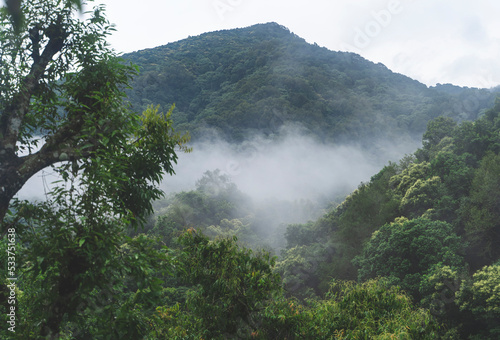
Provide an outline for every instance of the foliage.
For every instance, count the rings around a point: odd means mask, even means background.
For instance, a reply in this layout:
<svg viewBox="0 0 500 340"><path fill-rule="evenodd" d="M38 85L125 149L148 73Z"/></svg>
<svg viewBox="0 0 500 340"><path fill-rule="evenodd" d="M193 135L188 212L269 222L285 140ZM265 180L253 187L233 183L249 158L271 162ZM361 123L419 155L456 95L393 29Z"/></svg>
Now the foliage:
<svg viewBox="0 0 500 340"><path fill-rule="evenodd" d="M446 132L453 120L476 119L481 110L493 104L495 95L487 90L456 88L450 92L445 84L431 88L387 69L384 65L372 63L353 53L335 52L308 43L277 23L267 23L244 28L207 33L155 48L127 54L123 57L139 65L142 73L133 79L133 89L128 92L132 106L142 110L152 102L168 106L175 102L178 109L173 117L177 128L190 130L195 138L203 137L214 129L230 141L242 141L250 133L258 131L267 135L279 133L283 125L300 123L311 135L334 142L357 142L377 153L386 140L396 144L417 141L421 136L428 121L440 114L448 113L442 128L436 126L435 137ZM478 105L467 106L472 101ZM429 135L429 141L436 139Z"/></svg>
<svg viewBox="0 0 500 340"><path fill-rule="evenodd" d="M220 170L206 171L201 179L196 182L196 190L184 191L173 195L162 201L154 203L158 206L162 206L157 211L156 225L152 233L161 234L168 230L174 233L177 230L184 230L191 227L196 227L204 230L213 225L215 230L225 220L233 220L236 218L243 220L248 211L244 207L249 205L249 199L237 189L234 183L232 183L226 175L220 174ZM224 223L225 227L230 227L230 223Z"/></svg>
<svg viewBox="0 0 500 340"><path fill-rule="evenodd" d="M425 180L419 179L407 190L404 196L401 200L400 209L405 216L416 217L421 215L429 209L433 207L434 203L439 196L440 198L441 184L441 179L437 176L432 176L434 177Z"/></svg>
<svg viewBox="0 0 500 340"><path fill-rule="evenodd" d="M297 246L282 252L282 256L276 267L276 271L282 276L285 290L289 296L293 296L301 300L308 298L314 298L320 291L319 285L321 276L319 268L320 264L327 258L326 253L332 248L327 248L320 243L315 243L308 246Z"/></svg>
<svg viewBox="0 0 500 340"><path fill-rule="evenodd" d="M264 249L278 253L285 245L283 234L287 227L287 221L305 221L311 218L315 218L321 214L322 202L313 203L309 200L298 200L293 202L276 199L270 199L263 202L255 201L240 191L227 175L217 169L213 171L206 171L200 179L196 181L195 189L174 193L163 199L155 202L155 214L151 216L147 232L153 235L161 235L166 237L165 242L170 245L177 235L182 231L192 227L202 231L206 235L212 238L237 236L239 244L255 250Z"/></svg>
<svg viewBox="0 0 500 340"><path fill-rule="evenodd" d="M17 247L18 261L24 265L18 269L22 280L17 283L22 292L18 301L20 316L16 333L21 334L26 338L35 339L68 335L83 337L109 336L121 338L125 335L141 334L146 328L146 321L152 302L159 296L161 277L169 275L170 261L165 250L161 248L156 240L141 236L131 239L127 238L123 232L125 228L122 221L116 219L99 207L100 217L98 221L78 215L80 198L67 194L64 199L35 205L23 205L24 225L18 224L16 228L25 232L18 234L22 241Z"/></svg>
<svg viewBox="0 0 500 340"><path fill-rule="evenodd" d="M419 287L424 275L428 273L434 265L439 263L456 267L463 267L463 257L459 255L463 252L462 241L453 231L450 224L439 221L432 221L425 218L419 218L411 220L401 220L383 226L375 232L364 248L361 256L355 258L355 263L359 268L359 279L363 280L380 276L387 277L391 283L399 286L413 296L418 303L420 299Z"/></svg>
<svg viewBox="0 0 500 340"><path fill-rule="evenodd" d="M257 248L256 245L260 244L261 240L259 237L251 227L251 222L246 219L234 219L230 220L224 219L220 221L219 225L213 226L209 226L205 231L206 235L212 238L231 238L235 236L238 238L239 244L252 248L253 247Z"/></svg>
<svg viewBox="0 0 500 340"><path fill-rule="evenodd" d="M410 163L403 169L401 171L390 178L389 183L393 189L395 193L402 197L405 196L407 191L414 185L415 179L420 178L428 178L430 171L430 164L427 162L422 162L418 163Z"/></svg>
<svg viewBox="0 0 500 340"><path fill-rule="evenodd" d="M307 308L294 298L277 297L267 305L261 315L262 315L258 329L252 333L253 337L257 339L283 339L306 338L306 331L311 321L307 312Z"/></svg>
<svg viewBox="0 0 500 340"><path fill-rule="evenodd" d="M20 32L16 32L4 10L0 13L2 27L0 60L2 76L0 102L1 121L0 132L0 219L4 230L16 230L16 274L20 278L16 283L17 294L16 333L25 338L138 338L145 334L155 298L160 297L162 278L169 275L170 260L158 240L142 236L127 238L125 232L128 227L140 225L152 210L152 201L163 194L157 187L164 174L172 174L177 157L176 150L189 151L184 145L190 137L174 133L170 110L165 116L153 107L148 107L140 117L129 110L123 100L123 91L136 67L124 65L106 45L105 39L112 29L98 6L87 21L81 21L74 13L75 9L71 2L54 0L22 2L24 18ZM60 179L40 204L10 200L25 182L39 170L51 166ZM2 337L7 338L12 334L2 329ZM17 152L26 152L25 156L18 156ZM37 143L43 144L36 152Z"/></svg>
<svg viewBox="0 0 500 340"><path fill-rule="evenodd" d="M308 296L308 289L314 286L316 295L325 292L325 283L333 278L339 280L357 278L361 281L384 275L388 283L399 286L410 294L416 303L430 311L443 325L439 336L446 338L496 338L494 318L482 319L476 307L472 307L474 272L486 265L493 265L499 258L498 251L497 184L500 172L497 168L500 140L500 101L495 106L476 121L457 124L445 118L430 122L423 149L401 160L399 164L391 163L346 198L344 202L315 222L304 225L295 225L289 229L293 236L307 234L300 247L292 247L299 242L291 236L289 245L290 250L284 253L276 268L282 270L284 282L293 284L295 297L302 298ZM486 295L495 293L491 292L476 300L485 315L488 307ZM321 256L317 251L323 247L332 250ZM481 279L481 282L495 282L494 274L491 279Z"/></svg>
<svg viewBox="0 0 500 340"><path fill-rule="evenodd" d="M263 339L279 339L290 338L313 339L389 339L395 337L409 339L435 339L438 333L438 324L428 311L415 308L412 304L410 298L397 288L389 285L384 280L372 280L362 284L346 281L334 281L328 294L324 300L310 301L311 307L305 307L293 300L279 300L269 306L266 310L263 324L256 337Z"/></svg>
<svg viewBox="0 0 500 340"><path fill-rule="evenodd" d="M434 266L424 276L420 283L420 293L423 297L421 304L430 310L436 317L448 319L446 321L453 323L458 323L460 316L458 307L455 303L455 296L457 291L459 290L462 279L467 277L464 270L445 265L438 264Z"/></svg>
<svg viewBox="0 0 500 340"><path fill-rule="evenodd" d="M325 286L331 279L344 280L357 278L361 281L385 275L388 283L399 286L410 294L419 305L430 310L443 324L441 336L445 338L478 337L486 336L483 330L491 328L485 320L479 320L470 309L460 307L458 292L465 289L475 271L498 260L497 231L497 183L500 173L497 168L500 138L500 102L476 121L457 124L448 119L442 119L429 123L425 146L413 155L406 156L397 164L391 163L352 193L339 205L315 222L289 226L287 234L289 243L276 267L282 276L289 295L302 299L309 297L320 298L326 291ZM473 299L470 295L462 300Z"/></svg>
<svg viewBox="0 0 500 340"><path fill-rule="evenodd" d="M311 222L306 224L292 224L288 225L284 236L285 236L287 243L287 248L292 248L298 246L307 245L313 243L315 234L312 230L313 225Z"/></svg>
<svg viewBox="0 0 500 340"><path fill-rule="evenodd" d="M500 258L500 250L498 246L500 239L500 156L490 152L481 160L480 166L476 171L472 183L469 199L465 205L463 212L465 223L465 230L467 238L471 243L471 247L476 257L483 258L482 263L490 263L499 258Z"/></svg>
<svg viewBox="0 0 500 340"><path fill-rule="evenodd" d="M20 30L25 19L23 13L21 9L22 0L7 0L5 1L7 12L10 16L14 26L16 33ZM82 9L82 0L67 0L68 5L73 5L81 11Z"/></svg>
<svg viewBox="0 0 500 340"><path fill-rule="evenodd" d="M283 253L277 267L285 269L281 273L285 282L293 287L293 294L300 298L309 297L313 293L321 295L327 292L331 279L352 280L357 278L356 268L351 263L352 258L360 253L364 241L368 239L376 228L393 220L398 214L399 201L392 194L388 180L396 173L396 166L392 164L373 176L370 183L365 183L345 199L345 201L316 222L299 225L291 225L287 230L286 234L289 249ZM292 247L297 241L302 243L300 247ZM301 256L299 262L296 253L299 249ZM302 234L308 235L299 239ZM296 263L295 269L293 263Z"/></svg>
<svg viewBox="0 0 500 340"><path fill-rule="evenodd" d="M327 314L317 319L321 320L319 327L327 329L331 326L331 321L335 320L342 336L355 338L362 337L384 338L393 336L410 338L414 339L421 338L433 338L436 334L436 325L428 312L421 310L413 310L410 298L406 296L399 290L382 281L368 281L360 285L348 282L333 283L330 295L337 304L324 303L318 311ZM330 320L324 317L329 316Z"/></svg>
<svg viewBox="0 0 500 340"><path fill-rule="evenodd" d="M136 68L122 63L106 45L105 38L113 29L103 14L102 8L97 7L90 18L83 22L76 18L73 5L61 0L23 2L22 9L26 19L22 33L15 34L4 12L1 17L4 28L0 41L2 45L1 64L2 79L0 101L1 122L0 133L0 205L0 221L4 217L11 199L31 176L48 166L64 162L62 166L56 166L55 170L66 179L71 172L83 172L88 182L99 182L99 193L90 194L92 187L88 186L89 204L112 204L115 208L115 214L139 221L152 210L150 201L159 197L161 192L151 184L158 183L162 172L173 173L172 165L177 159L174 149L188 140L188 136L181 136L173 132L169 114L162 116L154 108L147 108L143 118L128 110L123 100L123 91ZM16 152L28 152L26 156L18 158ZM33 152L38 144L42 144L40 150Z"/></svg>
<svg viewBox="0 0 500 340"><path fill-rule="evenodd" d="M180 237L179 242L182 246L182 252L179 259L181 267L177 268L178 273L185 281L194 286L187 294L186 306L184 310L186 314L179 319L173 320L173 327L177 329L177 337L187 330L193 336L198 336L210 338L226 338L230 336L248 337L245 333L251 331L257 321L258 314L272 296L280 291L280 283L279 276L271 271L275 261L266 253L255 254L250 250L237 247L236 238L211 241L191 228Z"/></svg>
<svg viewBox="0 0 500 340"><path fill-rule="evenodd" d="M444 117L442 116L428 122L426 131L423 135L422 139L423 143L423 150L429 152L427 153L432 153L435 148L442 142L445 137L450 137L453 131L457 125L455 121L450 117Z"/></svg>
<svg viewBox="0 0 500 340"><path fill-rule="evenodd" d="M0 220L4 217L10 200L25 182L38 171L52 164L67 160L76 160L86 156L99 145L99 137L114 128L120 128L123 123L121 119L123 113L122 92L135 68L118 63L117 59L106 47L105 38L112 31L112 27L98 8L85 23L75 18L73 6L64 0L23 2L20 9L26 18L21 31L16 33L8 14L2 10L0 16L2 26L0 63L1 67L0 116L0 184L4 188L0 195ZM32 152L41 141L33 136L42 134L44 145L38 152ZM16 160L16 151L30 152L27 156Z"/></svg>
<svg viewBox="0 0 500 340"><path fill-rule="evenodd" d="M484 267L472 275L472 280L464 282L457 293L457 302L461 310L469 311L473 314L477 321L481 322L484 328L480 330L480 335L476 338L489 339L496 339L500 334L500 329L498 321L500 320L500 264L497 263L493 265Z"/></svg>
<svg viewBox="0 0 500 340"><path fill-rule="evenodd" d="M114 29L98 6L85 22L75 16L75 1L20 1L24 20L13 19L13 6L0 12L0 76L0 215L3 231L16 229L16 245L0 239L0 260L10 263L8 250L15 246L18 280L11 291L6 268L1 268L0 306L4 321L8 321L9 295L16 294L17 335L22 338L98 339L301 338L309 339L356 338L498 338L499 239L500 101L473 123L456 120L476 118L481 109L492 103L492 92L441 85L431 89L349 53L336 53L308 44L278 24L268 24L212 33L124 57L138 62L143 74L133 77L137 67L125 65L106 45L105 37ZM413 139L427 126L422 149L398 162L389 164L316 222L278 226L287 243L278 261L267 252L243 248L237 237L254 249L277 243L269 229L275 223L234 186L220 170L206 172L192 191L175 194L153 204L163 194L157 187L164 174L173 174L178 150L185 151L189 136L176 133L173 127L192 128L198 137L211 128L224 132L228 139L239 140L255 129L271 135L290 123L298 123L323 140L340 142L365 137L361 145L376 150L380 141L390 138L396 143ZM32 175L51 164L61 180L41 204L10 200ZM268 202L280 214L295 214L301 205ZM126 90L133 106L144 112L138 117L123 101ZM478 104L472 111L462 105L472 96ZM165 115L152 102L171 108ZM146 236L136 229L147 221ZM3 328L0 336L7 339L11 334ZM132 76L135 89L126 89ZM440 112L447 116L428 121ZM359 278L359 283L344 280Z"/></svg>
<svg viewBox="0 0 500 340"><path fill-rule="evenodd" d="M439 219L451 223L455 232L463 236L465 224L471 226L470 222L471 202L470 198L479 196L479 174L486 174L483 169L488 163L489 184L483 186L483 190L490 189L494 191L495 181L498 177L492 161L495 157L490 153L479 150L474 154L463 152L461 145L468 144L469 140L455 134L462 129L462 123L440 141L448 139L445 149L435 149L433 157L426 161L410 158L399 165L391 165L372 178L370 182L364 185L350 196L338 207L327 215L328 217L316 223L312 229L331 229L330 237L338 239L344 232L352 241L354 252L360 252L361 247L374 230L402 215L408 218L418 217L423 214L432 219ZM471 123L474 130L476 125L481 126L481 134L474 137L477 142L482 144L486 150L497 150L498 136L498 118L499 106L492 109L476 122ZM479 221L485 221L496 216L492 209L498 200L493 192L483 191L482 195L484 202L481 206L491 206L491 212L484 215L485 219L478 218L477 225L481 225ZM489 223L490 233L495 231L494 224ZM478 260L468 255L469 262ZM487 155L491 155L483 159L484 164L478 161ZM496 259L494 255L488 262L490 263ZM359 234L364 230L369 233L366 237L367 233ZM468 240L474 240L469 235Z"/></svg>

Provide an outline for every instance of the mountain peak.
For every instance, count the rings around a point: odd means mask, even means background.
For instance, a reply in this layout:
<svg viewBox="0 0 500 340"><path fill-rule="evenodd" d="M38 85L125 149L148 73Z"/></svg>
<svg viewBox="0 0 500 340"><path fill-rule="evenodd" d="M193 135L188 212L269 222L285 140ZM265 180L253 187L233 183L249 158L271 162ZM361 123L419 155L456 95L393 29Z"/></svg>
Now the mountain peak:
<svg viewBox="0 0 500 340"><path fill-rule="evenodd" d="M257 24L247 27L249 29L263 29L267 30L284 31L288 33L290 33L290 30L286 27L276 22L269 22L267 23L261 23Z"/></svg>
<svg viewBox="0 0 500 340"><path fill-rule="evenodd" d="M381 64L375 64L354 53L332 51L307 42L276 22L269 22L242 28L211 32L159 47L128 54L123 57L137 64L142 73L132 81L133 90L127 93L136 111L143 111L148 104L161 104L166 110L171 104L176 103L174 121L180 129L189 129L194 136L207 129L215 129L231 140L241 140L253 130L268 134L278 133L281 127L290 124L298 124L319 138L337 141L364 141L372 146L377 139L411 140L419 142L429 120L442 113L458 119L475 120L481 109L492 106L495 96L489 92L479 96L477 92L466 89L462 92L454 90L440 91L393 72ZM474 96L478 104L472 108L466 106L466 96Z"/></svg>

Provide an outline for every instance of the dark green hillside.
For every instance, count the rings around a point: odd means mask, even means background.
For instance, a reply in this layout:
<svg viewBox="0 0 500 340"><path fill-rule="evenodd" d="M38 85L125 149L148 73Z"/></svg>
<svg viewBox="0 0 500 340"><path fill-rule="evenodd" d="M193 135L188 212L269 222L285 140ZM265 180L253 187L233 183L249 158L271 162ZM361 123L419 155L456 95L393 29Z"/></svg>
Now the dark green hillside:
<svg viewBox="0 0 500 340"><path fill-rule="evenodd" d="M173 193L163 198L160 186L164 175L172 175L190 137L175 131L171 108L165 115L150 104L140 117L130 110L122 92L134 71L107 46L105 39L114 28L103 14L103 5L82 17L85 0L10 1L0 12L0 220L0 281L0 339L145 339L288 339L323 340L340 339L435 339L500 340L500 102L471 122L490 99L489 91L441 85L431 89L352 54L335 53L310 45L276 24L213 33L132 55L143 70L131 94L138 109L150 102L166 105L177 101L177 126L192 129L197 135L216 128L234 141L253 131L272 134L289 122L301 123L312 135L327 141L363 140L367 143L393 142L398 148L426 125L421 149L396 164L390 163L338 205L315 184L298 177L311 177L324 188L329 176L345 186L343 178L356 176L357 167L371 172L366 151L352 145L327 145L302 134L299 138L253 138L236 147L249 161L228 160L226 170L205 171L193 190ZM277 195L245 194L232 181L240 170L263 176L239 178L252 186L272 186ZM22 200L19 193L36 177L43 178L43 200ZM237 155L219 140L199 152L215 161L219 154ZM304 195L306 186L320 193L315 201L289 194L294 186ZM191 177L203 162L200 157L179 171ZM297 167L296 157L308 167Z"/></svg>
<svg viewBox="0 0 500 340"><path fill-rule="evenodd" d="M499 339L500 267L500 100L496 105L476 121L458 124L448 117L439 117L430 121L423 137L423 147L397 164L391 163L352 193L344 202L314 223L288 226L285 236L288 244L277 267L284 279L290 295L305 298L326 292L332 279L365 281L384 276L392 285L398 286L411 295L414 302L430 310L452 333L443 338L472 339Z"/></svg>
<svg viewBox="0 0 500 340"><path fill-rule="evenodd" d="M132 89L128 94L135 110L142 111L149 104L159 104L166 108L175 103L174 121L179 129L189 129L195 138L210 128L215 128L230 140L239 141L248 133L257 130L265 134L276 133L283 124L299 122L312 134L324 140L338 142L350 141L363 142L370 146L377 141L419 141L428 120L444 114L458 120L474 120L483 109L492 105L494 96L490 91L455 87L444 85L431 88L402 75L394 73L381 64L375 64L353 53L335 52L307 43L284 27L272 22L244 28L208 33L159 47L128 54L123 57L139 65L141 72L132 82Z"/></svg>

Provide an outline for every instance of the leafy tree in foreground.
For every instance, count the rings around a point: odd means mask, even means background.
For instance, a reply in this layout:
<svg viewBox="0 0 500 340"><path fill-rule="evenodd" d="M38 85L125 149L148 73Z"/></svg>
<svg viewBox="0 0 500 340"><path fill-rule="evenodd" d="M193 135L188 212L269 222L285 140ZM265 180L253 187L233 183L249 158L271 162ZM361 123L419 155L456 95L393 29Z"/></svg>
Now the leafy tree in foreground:
<svg viewBox="0 0 500 340"><path fill-rule="evenodd" d="M105 39L113 29L103 14L102 8L98 7L86 22L77 18L73 3L61 0L37 0L23 2L21 8L25 19L18 34L4 9L0 13L0 24L2 28L0 39L0 220L3 221L12 199L30 177L46 167L64 162L66 166L56 168L59 173L80 172L100 174L100 196L108 197L108 203L113 202L116 214L128 215L133 219L140 218L151 209L149 199L159 197L159 191L151 187L150 181L157 182L163 170L172 173L172 162L176 161L174 147L185 142L185 138L172 134L171 124L156 112L149 112L142 121L135 113L128 111L123 102L124 90L136 68L121 63L107 46Z"/></svg>
<svg viewBox="0 0 500 340"><path fill-rule="evenodd" d="M253 253L250 249L240 248L236 242L236 238L211 241L207 237L191 228L179 237L179 241L182 246L182 251L178 258L177 275L192 287L187 296L186 302L182 309L179 305L171 307L167 306L159 307L158 327L171 330L160 335L166 338L172 339L199 338L216 339L239 338L249 338L250 332L257 326L259 319L259 314L274 296L281 291L280 276L272 271L275 259L270 257L269 253Z"/></svg>
<svg viewBox="0 0 500 340"><path fill-rule="evenodd" d="M6 7L6 11L10 16L14 26L15 30L20 30L22 26L24 19L23 13L21 10L22 0L5 0ZM67 0L68 4L73 4L81 10L83 1L81 0Z"/></svg>
<svg viewBox="0 0 500 340"><path fill-rule="evenodd" d="M368 281L362 284L357 284L351 281L334 281L325 299L311 302L309 307L302 306L293 299L283 300L278 300L268 306L263 314L263 320L260 328L256 335L259 339L390 339L437 339L439 328L437 322L428 311L414 307L410 298L398 288L390 285L386 280L378 279Z"/></svg>
<svg viewBox="0 0 500 340"><path fill-rule="evenodd" d="M35 204L20 201L15 205L18 210L10 225L16 229L19 242L17 248L20 281L18 287L24 291L19 297L19 316L23 322L19 332L31 339L60 336L64 334L80 334L96 315L102 315L110 319L104 324L97 322L91 335L111 334L118 338L124 338L119 334L130 334L132 327L139 335L146 330L145 316L137 312L143 308L131 310L127 306L131 288L123 285L124 278L135 283L137 296L143 296L143 290L158 291L158 275L168 269L168 259L160 249L142 245L148 242L128 240L124 233L135 215L145 215L151 200L162 194L153 186L161 180L163 171L169 171L170 159L175 154L173 147L178 141L170 137L169 120L158 114L157 109L149 108L140 119L142 124L134 131L133 142L119 131L106 140L111 140L108 150L96 150L93 157L80 160L80 171L73 172L70 165L61 165L62 183L49 193L47 202ZM139 249L132 257L126 249L125 244L130 244Z"/></svg>
<svg viewBox="0 0 500 340"><path fill-rule="evenodd" d="M106 45L105 39L112 29L102 13L102 8L97 8L87 21L78 20L73 3L61 0L23 1L21 8L24 18L20 32L16 30L5 11L0 12L0 81L0 221L4 230L16 229L16 273L19 277L17 318L20 334L29 339L72 337L88 338L103 337L122 338L127 326L139 334L144 331L145 319L130 307L130 290L135 287L137 296L144 296L143 292L158 290L158 276L163 271L156 266L169 262L158 246L149 246L147 240L125 238L126 226L142 222L152 208L151 201L163 195L157 187L165 173L172 174L177 157L175 149L188 150L183 146L189 138L177 134L172 130L171 110L165 115L151 106L140 116L128 110L123 100L123 91L135 69L124 65ZM61 177L60 183L48 194L46 203L32 204L11 200L26 181L38 171L50 165ZM105 323L91 322L94 315L102 316ZM81 333L88 325L91 336ZM137 283L123 286L122 280ZM120 293L119 300L113 297L116 292ZM2 303L2 310L9 306Z"/></svg>

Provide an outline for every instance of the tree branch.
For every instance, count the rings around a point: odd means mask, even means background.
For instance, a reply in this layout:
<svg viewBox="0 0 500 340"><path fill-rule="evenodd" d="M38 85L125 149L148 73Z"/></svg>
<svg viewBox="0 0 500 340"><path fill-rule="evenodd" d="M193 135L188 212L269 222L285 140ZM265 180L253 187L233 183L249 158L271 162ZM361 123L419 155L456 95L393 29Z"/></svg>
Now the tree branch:
<svg viewBox="0 0 500 340"><path fill-rule="evenodd" d="M32 96L44 74L49 63L57 53L61 51L64 46L64 42L68 35L59 17L56 23L52 24L44 31L49 40L40 56L37 50L38 48L40 37L35 34L36 26L32 28L30 38L34 44L34 48L32 56L33 63L29 73L21 82L19 92L14 95L10 104L5 109L1 116L0 135L1 133L0 146L0 161L4 161L4 157L12 157L15 152L15 146L19 137L20 130L24 119L29 110L30 101Z"/></svg>

